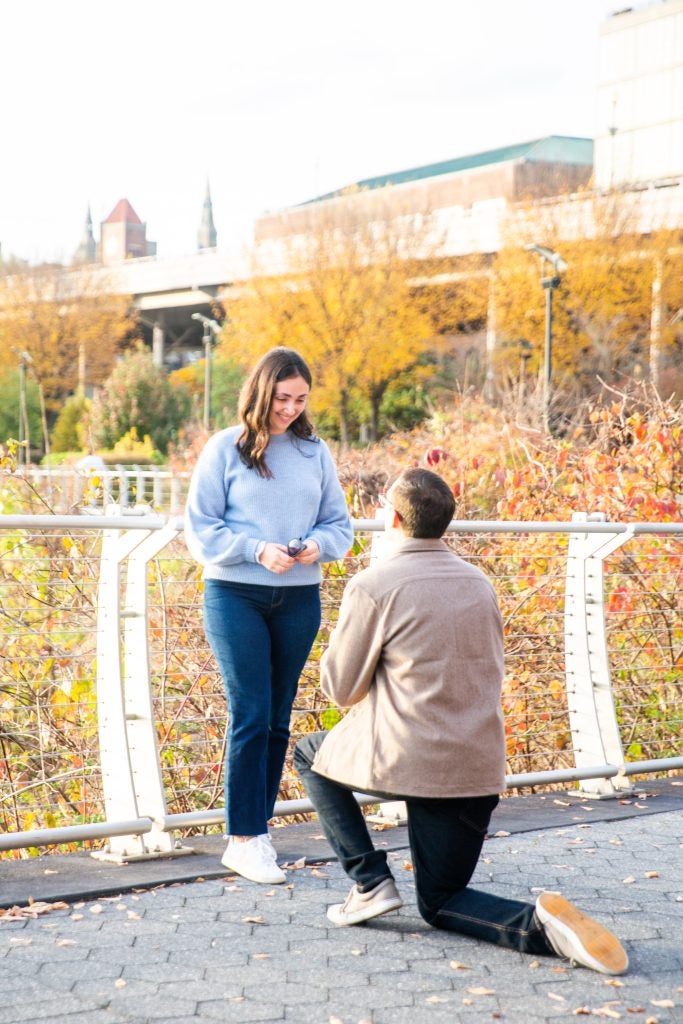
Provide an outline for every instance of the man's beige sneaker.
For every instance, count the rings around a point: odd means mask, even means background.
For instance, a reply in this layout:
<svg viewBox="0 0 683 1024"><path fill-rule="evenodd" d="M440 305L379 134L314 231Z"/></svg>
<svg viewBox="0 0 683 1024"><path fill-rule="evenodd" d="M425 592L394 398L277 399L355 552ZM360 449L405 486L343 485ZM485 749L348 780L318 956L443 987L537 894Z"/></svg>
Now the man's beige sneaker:
<svg viewBox="0 0 683 1024"><path fill-rule="evenodd" d="M279 884L286 881L286 874L277 866L276 853L268 834L263 834L248 840L237 842L231 837L221 861L226 868L252 881L264 884Z"/></svg>
<svg viewBox="0 0 683 1024"><path fill-rule="evenodd" d="M393 878L387 878L382 881L370 891L363 893L359 892L355 884L343 904L336 904L329 907L327 913L328 919L334 924L341 927L357 924L400 908L403 903L397 889Z"/></svg>
<svg viewBox="0 0 683 1024"><path fill-rule="evenodd" d="M536 901L536 916L543 926L547 940L558 955L567 958L574 963L604 974L615 975L624 973L628 968L628 956L616 937L596 921L584 914L570 902L560 895L547 892L541 894Z"/></svg>

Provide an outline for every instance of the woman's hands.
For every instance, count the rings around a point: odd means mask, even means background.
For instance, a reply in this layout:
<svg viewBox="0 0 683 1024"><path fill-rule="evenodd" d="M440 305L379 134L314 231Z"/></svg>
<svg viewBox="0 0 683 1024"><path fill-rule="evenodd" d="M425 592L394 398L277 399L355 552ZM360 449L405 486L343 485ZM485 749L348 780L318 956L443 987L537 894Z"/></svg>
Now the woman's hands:
<svg viewBox="0 0 683 1024"><path fill-rule="evenodd" d="M287 546L269 542L265 546L259 558L259 563L274 574L282 574L291 569L296 562L303 564L312 564L318 560L320 553L318 546L314 541L307 541L306 545L298 555L291 557L287 552Z"/></svg>

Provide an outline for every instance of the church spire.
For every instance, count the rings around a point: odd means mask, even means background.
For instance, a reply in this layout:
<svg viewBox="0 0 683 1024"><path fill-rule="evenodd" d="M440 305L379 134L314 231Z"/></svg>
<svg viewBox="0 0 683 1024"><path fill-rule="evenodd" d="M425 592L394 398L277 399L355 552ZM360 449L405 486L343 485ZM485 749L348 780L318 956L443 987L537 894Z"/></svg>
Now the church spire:
<svg viewBox="0 0 683 1024"><path fill-rule="evenodd" d="M202 216L197 238L199 250L215 248L217 243L217 234L213 218L213 213L209 182L207 178L206 193L203 205Z"/></svg>
<svg viewBox="0 0 683 1024"><path fill-rule="evenodd" d="M90 205L88 204L86 217L82 237L79 246L74 255L73 263L94 263L96 260L96 254L97 248L93 233L93 226Z"/></svg>

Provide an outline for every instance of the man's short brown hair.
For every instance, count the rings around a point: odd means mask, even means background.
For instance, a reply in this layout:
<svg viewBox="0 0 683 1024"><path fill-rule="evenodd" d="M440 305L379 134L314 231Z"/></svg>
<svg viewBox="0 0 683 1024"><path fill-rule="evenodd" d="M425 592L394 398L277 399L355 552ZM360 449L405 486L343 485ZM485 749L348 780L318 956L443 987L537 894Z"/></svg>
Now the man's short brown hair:
<svg viewBox="0 0 683 1024"><path fill-rule="evenodd" d="M440 476L428 470L416 468L407 470L400 475L390 489L389 499L393 508L399 515L404 532L409 536L422 539L440 538L453 518L455 510L455 500L450 488Z"/></svg>

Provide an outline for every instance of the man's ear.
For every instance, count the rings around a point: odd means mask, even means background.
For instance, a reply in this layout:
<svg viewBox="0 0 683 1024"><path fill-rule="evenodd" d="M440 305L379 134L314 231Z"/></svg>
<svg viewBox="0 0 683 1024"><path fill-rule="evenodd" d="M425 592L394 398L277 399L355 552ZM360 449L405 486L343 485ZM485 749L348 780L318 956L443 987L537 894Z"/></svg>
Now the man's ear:
<svg viewBox="0 0 683 1024"><path fill-rule="evenodd" d="M396 510L392 508L391 511L391 516L389 525L391 529L400 529L402 526L402 521L400 516Z"/></svg>

